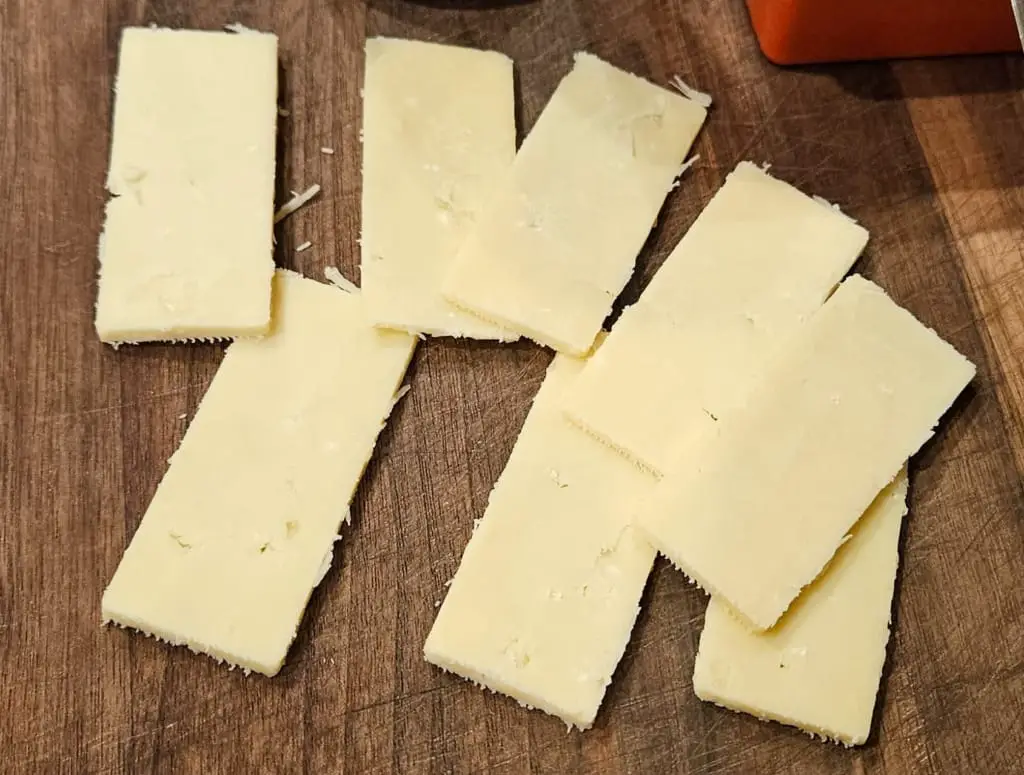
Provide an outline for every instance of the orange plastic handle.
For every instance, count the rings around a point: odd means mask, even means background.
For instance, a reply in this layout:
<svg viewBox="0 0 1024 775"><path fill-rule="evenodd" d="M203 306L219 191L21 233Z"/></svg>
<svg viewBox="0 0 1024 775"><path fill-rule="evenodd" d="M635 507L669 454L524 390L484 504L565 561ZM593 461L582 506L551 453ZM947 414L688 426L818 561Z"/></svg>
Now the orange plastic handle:
<svg viewBox="0 0 1024 775"><path fill-rule="evenodd" d="M1021 51L1009 0L746 0L762 52L772 61L779 64L796 64L832 61L934 56L955 54Z"/></svg>

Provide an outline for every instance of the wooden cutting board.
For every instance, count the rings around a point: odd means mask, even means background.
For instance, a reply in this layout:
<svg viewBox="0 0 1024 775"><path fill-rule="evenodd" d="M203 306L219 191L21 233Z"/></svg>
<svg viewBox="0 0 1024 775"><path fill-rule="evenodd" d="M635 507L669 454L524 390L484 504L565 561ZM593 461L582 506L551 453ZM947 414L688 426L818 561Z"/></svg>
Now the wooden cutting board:
<svg viewBox="0 0 1024 775"><path fill-rule="evenodd" d="M256 772L409 773L1013 773L1024 769L1024 273L1023 62L1019 56L780 70L760 58L741 0L564 0L414 3L397 0L3 0L0 7L0 744L3 772L242 773ZM379 441L335 565L313 598L283 674L273 680L249 677L139 636L99 627L99 599L222 355L219 345L104 348L92 333L96 239L101 226L112 83L120 27L144 24L215 28L234 20L281 36L282 94L279 194L320 182L323 196L278 228L278 263L317 277L330 264L358 277L362 44L365 35L388 34L500 49L516 59L522 130L529 128L577 50L584 48L662 84L675 74L714 93L717 106L695 149L702 158L669 200L621 303L631 303L736 161L771 161L776 175L840 204L872 230L872 244L858 267L979 365L978 379L913 466L911 517L906 525L891 647L872 738L854 752L700 703L691 692L691 673L705 600L681 575L659 561L633 638L593 731L568 733L560 722L447 676L423 663L420 650L447 582L516 437L551 354L535 346L427 340L412 366L412 389Z"/></svg>

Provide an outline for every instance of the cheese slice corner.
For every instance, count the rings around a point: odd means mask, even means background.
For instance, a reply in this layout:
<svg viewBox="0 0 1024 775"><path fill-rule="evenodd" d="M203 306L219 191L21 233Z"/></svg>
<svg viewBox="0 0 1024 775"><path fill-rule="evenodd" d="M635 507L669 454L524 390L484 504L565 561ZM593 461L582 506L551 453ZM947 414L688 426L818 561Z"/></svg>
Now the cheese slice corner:
<svg viewBox="0 0 1024 775"><path fill-rule="evenodd" d="M102 599L102 618L250 670L273 676L280 670L309 597L330 566L334 543L351 499L393 402L417 340L412 335L373 327L360 296L280 270L274 280L274 324L272 332L261 340L239 340L230 346Z"/></svg>
<svg viewBox="0 0 1024 775"><path fill-rule="evenodd" d="M578 54L572 71L562 80L517 154L511 170L470 231L441 288L445 297L459 306L561 352L579 356L588 352L632 271L639 252L706 116L706 109L694 101L611 66L591 54Z"/></svg>
<svg viewBox="0 0 1024 775"><path fill-rule="evenodd" d="M171 341L261 336L269 329L271 312L273 191L275 168L277 100L277 38L272 34L129 28L122 32L107 187L112 196L106 207L106 221L99 245L99 277L95 324L100 339L114 344L159 340Z"/></svg>
<svg viewBox="0 0 1024 775"><path fill-rule="evenodd" d="M719 598L713 598L708 607L695 665L693 684L697 697L724 707L801 728L806 732L849 745L862 745L868 737L885 659L895 578L899 561L898 547L901 524L907 509L907 474L904 468L893 482L878 495L821 577L805 590L775 627L764 633L755 633Z"/></svg>
<svg viewBox="0 0 1024 775"><path fill-rule="evenodd" d="M568 724L583 729L591 727L638 615L641 595L654 560L654 550L629 523L632 508L655 484L654 479L565 421L560 397L582 369L582 361L559 354L553 361L508 462L492 492L485 512L473 534L423 649L427 661L526 705L559 717Z"/></svg>

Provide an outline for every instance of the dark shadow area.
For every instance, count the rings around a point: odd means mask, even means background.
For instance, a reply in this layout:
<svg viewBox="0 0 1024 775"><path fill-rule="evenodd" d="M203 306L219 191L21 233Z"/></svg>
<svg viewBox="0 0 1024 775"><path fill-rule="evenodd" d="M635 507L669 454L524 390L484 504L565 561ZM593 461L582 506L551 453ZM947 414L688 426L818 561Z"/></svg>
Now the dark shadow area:
<svg viewBox="0 0 1024 775"><path fill-rule="evenodd" d="M465 337L432 337L427 340L436 340L459 351L463 351L471 355L504 351L517 352L521 353L525 350L545 349L524 336L509 342L501 342L496 340L476 339Z"/></svg>
<svg viewBox="0 0 1024 775"><path fill-rule="evenodd" d="M860 98L874 101L959 96L1006 94L1018 95L1024 88L1024 58L1019 54L994 54L988 55L947 57L930 59L899 60L883 62L855 62L785 68L791 72L831 77L843 90ZM898 84L898 88L886 87L888 79L878 78L879 71L887 71L896 75L892 82ZM904 76L911 73L916 76L912 79Z"/></svg>
<svg viewBox="0 0 1024 775"><path fill-rule="evenodd" d="M859 98L872 101L889 101L902 99L904 96L890 62L859 62L838 64L807 66L792 69L807 76L828 77L834 80L842 90Z"/></svg>
<svg viewBox="0 0 1024 775"><path fill-rule="evenodd" d="M287 165L289 156L286 149L291 145L291 125L288 116L280 116L281 108L290 104L290 95L287 73L280 59L278 65L278 92L277 101L278 109L275 157L275 209L290 198L290 193L286 184L288 170ZM293 269L292 261L294 257L294 251L284 251L284 232L282 224L274 224L272 228L274 236L273 255L275 266L289 269Z"/></svg>

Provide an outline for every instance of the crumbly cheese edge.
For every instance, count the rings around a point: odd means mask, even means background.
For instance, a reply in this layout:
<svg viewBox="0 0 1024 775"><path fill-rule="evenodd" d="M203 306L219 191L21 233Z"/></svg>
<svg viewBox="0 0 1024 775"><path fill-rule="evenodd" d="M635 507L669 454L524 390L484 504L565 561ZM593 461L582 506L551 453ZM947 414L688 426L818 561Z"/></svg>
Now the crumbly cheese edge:
<svg viewBox="0 0 1024 775"><path fill-rule="evenodd" d="M267 34L257 30L256 30L236 21L223 25L224 31L240 34Z"/></svg>
<svg viewBox="0 0 1024 775"><path fill-rule="evenodd" d="M396 319L376 317L373 324L377 328L400 331L414 336L440 338L464 339L478 341L491 341L501 343L511 343L517 341L522 337L518 333L499 326L495 323L481 318L481 321L493 327L497 331L501 331L500 335L482 337L450 328L439 328L435 326L426 324L416 324L406 320L400 321ZM460 312L468 312L461 308L460 308Z"/></svg>
<svg viewBox="0 0 1024 775"><path fill-rule="evenodd" d="M637 526L650 543L667 559L674 568L681 572L696 586L710 596L720 598L728 602L731 612L750 630L760 633L766 632L779 622L804 589L822 574L827 567L828 561L812 580L804 585L801 589L773 621L767 624L755 621L737 607L723 594L701 574L695 572L689 564L674 557L665 551L661 542L656 539L653 533L639 521ZM850 539L848 534L839 545Z"/></svg>
<svg viewBox="0 0 1024 775"><path fill-rule="evenodd" d="M668 553L659 537L647 525L645 519L641 518L636 521L635 525L645 539L656 549L658 553L665 557L675 569L683 573L689 581L711 597L718 597L729 602L731 611L750 629L756 632L764 632L771 628L778 619L766 626L756 623L737 608L712 584L700 574L693 571L689 564Z"/></svg>
<svg viewBox="0 0 1024 775"><path fill-rule="evenodd" d="M542 346L575 358L585 358L593 347L593 341L585 348L581 349L568 343L547 336L531 326L508 318L483 311L464 303L449 291L442 291L442 297L447 301L462 311L475 316L493 325L510 331L519 336L527 338Z"/></svg>
<svg viewBox="0 0 1024 775"><path fill-rule="evenodd" d="M360 288L353 282L343 275L337 267L333 266L327 266L324 271L325 279L332 285L343 292L353 294L357 294L361 292Z"/></svg>
<svg viewBox="0 0 1024 775"><path fill-rule="evenodd" d="M812 738L841 745L849 748L864 744L869 734L861 734L851 737L845 735L840 731L798 721L783 714L764 713L742 703L710 692L702 692L695 683L694 688L695 695L701 700L733 712L746 714L766 723L775 722L801 730Z"/></svg>
<svg viewBox="0 0 1024 775"><path fill-rule="evenodd" d="M250 340L260 340L270 331L269 321L266 326L252 329L233 329L219 334L215 329L204 335L199 335L185 331L180 332L166 331L142 333L136 332L97 332L102 343L110 345L116 349L123 345L140 345L151 343L199 344L204 343L211 344L229 341Z"/></svg>
<svg viewBox="0 0 1024 775"><path fill-rule="evenodd" d="M547 702L543 698L522 690L500 680L486 671L482 671L459 661L448 659L441 654L430 649L429 644L424 650L424 657L427 662L443 670L475 685L481 689L508 697L527 710L539 710L563 721L569 729L576 728L582 731L588 729L593 725L594 719L581 716Z"/></svg>
<svg viewBox="0 0 1024 775"><path fill-rule="evenodd" d="M694 102L705 109L712 107L713 101L712 95L708 93L695 88L688 84L679 76L676 75L671 78L670 83L678 92L688 99Z"/></svg>
<svg viewBox="0 0 1024 775"><path fill-rule="evenodd" d="M570 409L566 408L563 412L563 417L570 423L598 443L608 448L633 465L639 470L651 476L660 481L663 477L663 473L642 459L626 447L617 443L609 436L599 431L585 421Z"/></svg>
<svg viewBox="0 0 1024 775"><path fill-rule="evenodd" d="M192 653L206 655L220 664L225 664L232 670L239 668L247 675L254 672L273 678L280 670L284 660L274 665L262 664L250 661L241 655L222 650L190 638L182 638L163 628L152 626L136 617L113 611L103 604L101 625L114 625L122 629L132 630L173 647L183 646L188 648Z"/></svg>

